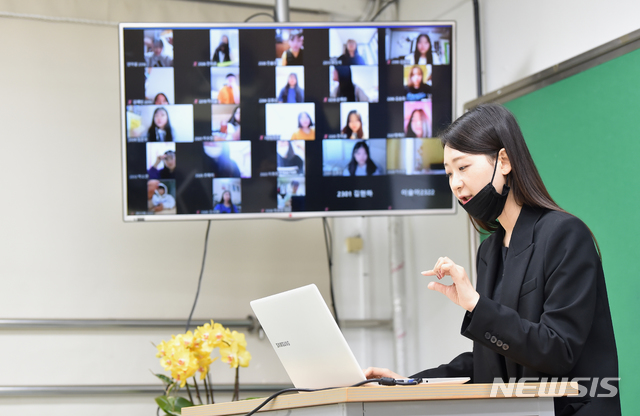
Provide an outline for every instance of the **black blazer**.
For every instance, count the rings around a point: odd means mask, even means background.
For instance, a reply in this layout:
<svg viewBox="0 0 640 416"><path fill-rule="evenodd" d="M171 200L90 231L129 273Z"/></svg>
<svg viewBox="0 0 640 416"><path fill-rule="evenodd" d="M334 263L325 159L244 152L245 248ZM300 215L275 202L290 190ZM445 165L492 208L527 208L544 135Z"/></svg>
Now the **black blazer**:
<svg viewBox="0 0 640 416"><path fill-rule="evenodd" d="M613 416L621 414L617 380L602 387L599 381L606 377L618 377L618 360L602 265L588 228L581 220L569 214L556 211L537 209L524 206L514 228L507 255L504 262L501 297L500 303L493 300L493 290L501 259L504 229L500 228L480 245L477 258L477 290L481 298L472 313L466 313L460 333L474 341L473 352L461 354L448 364L418 373L413 377L471 377L473 383L492 383L496 377L508 382L510 378L533 377L537 378L588 377L589 381L580 381L586 392L585 397L555 399L556 415ZM594 377L598 377L596 395L589 395ZM614 397L595 397L607 394Z"/></svg>

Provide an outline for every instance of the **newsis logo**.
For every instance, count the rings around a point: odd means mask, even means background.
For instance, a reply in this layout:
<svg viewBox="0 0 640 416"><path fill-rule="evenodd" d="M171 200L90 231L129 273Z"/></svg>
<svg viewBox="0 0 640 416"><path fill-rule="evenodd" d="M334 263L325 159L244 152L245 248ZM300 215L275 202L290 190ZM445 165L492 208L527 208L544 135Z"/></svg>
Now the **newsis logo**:
<svg viewBox="0 0 640 416"><path fill-rule="evenodd" d="M618 377L593 378L587 377L576 377L570 380L566 378L559 379L555 378L548 379L544 378L524 377L517 381L516 378L510 378L508 384L505 384L502 379L495 378L491 388L490 397L530 397L556 395L564 395L570 382L576 382L579 391L577 397L584 397L588 394L591 397L615 397L618 393L617 382L621 379Z"/></svg>
<svg viewBox="0 0 640 416"><path fill-rule="evenodd" d="M290 345L289 341L285 341L281 342L276 342L275 344L277 348L280 348L290 346Z"/></svg>

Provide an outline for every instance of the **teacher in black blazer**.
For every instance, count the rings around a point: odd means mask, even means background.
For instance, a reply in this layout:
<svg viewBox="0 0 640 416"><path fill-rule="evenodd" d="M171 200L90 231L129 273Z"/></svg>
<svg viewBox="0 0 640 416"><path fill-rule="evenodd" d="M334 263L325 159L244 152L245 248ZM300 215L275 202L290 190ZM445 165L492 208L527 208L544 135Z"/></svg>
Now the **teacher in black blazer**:
<svg viewBox="0 0 640 416"><path fill-rule="evenodd" d="M470 377L473 383L507 382L520 380L535 381L564 378L581 384L581 396L555 398L555 415L614 416L621 414L618 390L618 359L599 248L589 228L579 219L560 208L549 195L535 166L514 116L501 105L488 104L477 107L456 120L440 137L444 147L444 164L451 188L460 205L468 212L475 227L493 232L480 246L477 258L477 284L475 289L463 268L447 257L440 257L431 271L422 272L426 276L451 276L453 285L430 282L428 288L440 292L467 311L462 324L461 334L473 340L473 351L461 354L448 364L419 372L411 377ZM368 378L402 377L388 369L370 368L364 371Z"/></svg>

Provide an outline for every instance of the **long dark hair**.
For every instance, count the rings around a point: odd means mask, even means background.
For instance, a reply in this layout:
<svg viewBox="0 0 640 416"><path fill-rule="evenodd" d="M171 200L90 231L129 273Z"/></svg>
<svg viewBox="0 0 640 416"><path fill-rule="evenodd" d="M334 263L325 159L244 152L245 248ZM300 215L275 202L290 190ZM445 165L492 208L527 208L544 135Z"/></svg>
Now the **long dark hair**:
<svg viewBox="0 0 640 416"><path fill-rule="evenodd" d="M164 107L157 107L153 113L150 126L148 130L147 137L148 141L157 141L157 128L166 132L164 139L165 142L173 142L172 130L168 112ZM159 127L155 124L155 115L162 110L167 114L167 122L163 129Z"/></svg>
<svg viewBox="0 0 640 416"><path fill-rule="evenodd" d="M367 176L371 176L377 169L376 164L371 160L370 153L368 145L363 141L359 141L361 142L356 143L352 151L352 158L347 167L350 174L350 176L355 176L356 169L358 165L357 161L355 159L355 154L358 149L363 148L367 155L366 168L366 172Z"/></svg>
<svg viewBox="0 0 640 416"><path fill-rule="evenodd" d="M414 54L414 64L418 64L419 62L420 57L420 53L417 47L419 41L421 37L425 37L430 45L429 49L426 53L426 64L433 64L433 58L432 54L433 50L433 45L428 35L424 33L421 33L416 39Z"/></svg>
<svg viewBox="0 0 640 416"><path fill-rule="evenodd" d="M352 80L352 75L350 66L339 65L341 66L335 66L335 70L337 71L338 75L338 80L339 84L338 91L338 97L346 97L348 101L356 101L355 90L355 86Z"/></svg>
<svg viewBox="0 0 640 416"><path fill-rule="evenodd" d="M406 137L413 138L422 137L420 138L425 138L430 136L428 116L426 114L423 109L414 109L412 112L410 117L408 121L407 128ZM419 137L413 129L412 124L413 118L417 115L421 116L422 122L422 133Z"/></svg>
<svg viewBox="0 0 640 416"><path fill-rule="evenodd" d="M238 126L240 125L240 121L237 120L235 116L237 111L239 108L239 106L236 106L233 111L229 120L228 121L229 124L233 124L234 126Z"/></svg>
<svg viewBox="0 0 640 416"><path fill-rule="evenodd" d="M220 42L218 46L215 50L212 57L212 61L216 62L220 62L218 54L221 52L223 53L223 61L221 62L226 62L231 61L230 57L229 48L229 44L222 41L225 36L229 42L229 39L227 35L222 35Z"/></svg>
<svg viewBox="0 0 640 416"><path fill-rule="evenodd" d="M441 135L441 141L443 145L464 153L485 155L492 160L496 158L499 151L504 148L511 164L511 170L507 177L507 183L510 187L516 203L536 208L543 208L562 212L566 212L555 202L548 192L541 178L529 151L520 128L513 114L503 106L491 103L480 105L465 114L452 123ZM480 228L489 232L495 231L499 226L497 222L485 222L471 217L476 229Z"/></svg>
<svg viewBox="0 0 640 416"><path fill-rule="evenodd" d="M355 110L351 110L348 114L346 120L346 124L344 128L342 129L342 133L347 135L347 138L351 138L352 134L354 133L352 129L350 128L349 123L352 114L356 116L360 122L360 128L355 132L357 137L358 138L362 138L364 134L363 129L362 122L362 118L360 114Z"/></svg>
<svg viewBox="0 0 640 416"><path fill-rule="evenodd" d="M224 195L225 193L229 193L229 201L232 213L236 213L235 207L232 201L232 198L231 193L229 190L225 190L222 194L221 199L219 203L220 204L224 206Z"/></svg>

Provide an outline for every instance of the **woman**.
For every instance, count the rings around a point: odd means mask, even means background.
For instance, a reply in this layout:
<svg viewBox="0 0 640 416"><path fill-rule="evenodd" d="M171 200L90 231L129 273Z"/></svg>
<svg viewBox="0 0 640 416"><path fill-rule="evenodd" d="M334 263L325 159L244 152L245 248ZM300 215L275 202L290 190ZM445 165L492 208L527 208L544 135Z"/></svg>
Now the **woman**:
<svg viewBox="0 0 640 416"><path fill-rule="evenodd" d="M347 118L347 122L346 126L342 129L342 133L346 135L348 139L363 139L364 135L361 115L355 110L351 110L348 114Z"/></svg>
<svg viewBox="0 0 640 416"><path fill-rule="evenodd" d="M149 179L175 179L176 158L174 150L167 150L164 154L158 155L155 162L148 171ZM162 162L164 165L162 169L157 169Z"/></svg>
<svg viewBox="0 0 640 416"><path fill-rule="evenodd" d="M341 62L342 65L365 65L365 62L362 56L358 52L357 47L357 43L354 39L349 39L346 44L344 54L338 58Z"/></svg>
<svg viewBox="0 0 640 416"><path fill-rule="evenodd" d="M215 213L236 213L237 211L236 206L232 203L231 194L229 190L224 190L220 201L214 208Z"/></svg>
<svg viewBox="0 0 640 416"><path fill-rule="evenodd" d="M369 98L362 89L353 83L351 68L348 66L335 66L333 73L333 81L337 81L338 84L331 93L331 97L335 98L340 97L346 98L346 101L355 101L368 102Z"/></svg>
<svg viewBox="0 0 640 416"><path fill-rule="evenodd" d="M351 160L343 172L343 176L364 176L381 175L376 165L371 159L368 145L363 141L362 141L355 144L352 152L352 156Z"/></svg>
<svg viewBox="0 0 640 416"><path fill-rule="evenodd" d="M229 45L229 39L227 35L222 35L220 43L214 51L212 58L212 61L219 64L225 62L229 62L231 61Z"/></svg>
<svg viewBox="0 0 640 416"><path fill-rule="evenodd" d="M202 170L206 173L212 173L218 178L241 177L241 173L237 164L230 156L229 143L217 141L204 141L202 143L205 157L203 157Z"/></svg>
<svg viewBox="0 0 640 416"><path fill-rule="evenodd" d="M241 116L240 107L236 106L232 113L232 114L226 125L226 140L240 140L240 122Z"/></svg>
<svg viewBox="0 0 640 416"><path fill-rule="evenodd" d="M414 109L411 114L409 121L406 127L406 137L413 138L424 138L431 137L431 127L427 116L423 109Z"/></svg>
<svg viewBox="0 0 640 416"><path fill-rule="evenodd" d="M555 397L555 415L597 416L621 414L617 380L604 385L597 382L608 377L618 378L618 360L602 265L597 245L588 227L576 217L562 210L553 200L544 186L515 119L509 111L495 103L477 107L456 120L443 134L445 168L451 189L476 226L494 233L481 244L478 251L476 288L470 283L466 270L447 257L440 257L432 270L422 273L426 276L451 276L454 284L449 286L434 282L429 283L429 289L439 291L467 311L460 332L474 342L473 351L462 354L448 364L418 373L413 377L444 377L467 376L475 383L492 383L496 377L501 382L516 379L581 378L582 397ZM400 377L389 370L370 368L365 373L369 378L383 376Z"/></svg>
<svg viewBox="0 0 640 416"><path fill-rule="evenodd" d="M298 117L298 125L299 129L292 134L291 140L315 140L315 129L313 128L314 124L310 116L307 112L301 112Z"/></svg>
<svg viewBox="0 0 640 416"><path fill-rule="evenodd" d="M158 93L154 98L154 105L168 105L170 104L167 97L164 93Z"/></svg>
<svg viewBox="0 0 640 416"><path fill-rule="evenodd" d="M278 102L283 103L295 103L304 102L304 92L298 85L298 79L296 73L291 73L288 78L287 84L281 91L278 98Z"/></svg>
<svg viewBox="0 0 640 416"><path fill-rule="evenodd" d="M150 142L173 142L173 134L167 110L162 107L155 108L152 118L152 122L148 130L147 139Z"/></svg>
<svg viewBox="0 0 640 416"><path fill-rule="evenodd" d="M423 33L418 36L415 47L414 53L410 54L405 57L405 60L409 61L409 65L428 65L433 64L437 65L441 64L439 56L432 51L432 46L430 38L428 35Z"/></svg>
<svg viewBox="0 0 640 416"><path fill-rule="evenodd" d="M300 175L304 174L304 163L301 157L296 154L290 141L277 141L277 168L280 175L285 174L291 174Z"/></svg>
<svg viewBox="0 0 640 416"><path fill-rule="evenodd" d="M432 87L429 85L424 83L424 74L422 69L419 65L414 65L409 72L409 76L408 83L405 87L406 95L406 101L420 101L424 99L430 98L432 93Z"/></svg>

